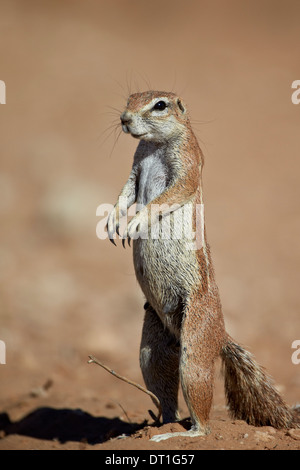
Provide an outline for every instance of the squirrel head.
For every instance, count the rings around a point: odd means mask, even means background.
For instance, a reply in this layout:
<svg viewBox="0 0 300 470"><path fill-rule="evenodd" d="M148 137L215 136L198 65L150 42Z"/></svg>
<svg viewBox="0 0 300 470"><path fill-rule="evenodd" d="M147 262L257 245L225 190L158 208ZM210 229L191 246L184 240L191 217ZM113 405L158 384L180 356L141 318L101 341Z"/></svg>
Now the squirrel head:
<svg viewBox="0 0 300 470"><path fill-rule="evenodd" d="M130 134L134 137L142 140L163 143L171 139L175 139L183 135L188 126L189 120L186 107L182 100L175 94L170 92L148 91L147 92L135 93L129 96L126 108L120 117L123 131Z"/></svg>

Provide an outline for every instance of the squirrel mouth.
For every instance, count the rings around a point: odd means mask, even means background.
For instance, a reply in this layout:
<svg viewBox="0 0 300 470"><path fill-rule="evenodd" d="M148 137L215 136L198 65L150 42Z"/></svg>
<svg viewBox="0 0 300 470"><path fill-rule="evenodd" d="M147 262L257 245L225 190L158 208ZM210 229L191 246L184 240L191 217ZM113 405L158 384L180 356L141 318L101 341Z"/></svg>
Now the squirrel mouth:
<svg viewBox="0 0 300 470"><path fill-rule="evenodd" d="M122 124L122 128L123 132L127 134L130 133L134 138L138 138L137 139L142 137L146 135L147 133L148 132L139 134L134 133L130 130L130 126L129 126L126 124Z"/></svg>
<svg viewBox="0 0 300 470"><path fill-rule="evenodd" d="M140 138L148 133L137 134L132 132L131 133L129 126L125 124L122 124L122 129L124 133L129 133L135 138Z"/></svg>
<svg viewBox="0 0 300 470"><path fill-rule="evenodd" d="M130 132L128 126L124 124L122 124L122 129L124 133L129 133Z"/></svg>
<svg viewBox="0 0 300 470"><path fill-rule="evenodd" d="M131 132L131 135L135 138L141 138L147 134L148 133L136 134L135 134Z"/></svg>

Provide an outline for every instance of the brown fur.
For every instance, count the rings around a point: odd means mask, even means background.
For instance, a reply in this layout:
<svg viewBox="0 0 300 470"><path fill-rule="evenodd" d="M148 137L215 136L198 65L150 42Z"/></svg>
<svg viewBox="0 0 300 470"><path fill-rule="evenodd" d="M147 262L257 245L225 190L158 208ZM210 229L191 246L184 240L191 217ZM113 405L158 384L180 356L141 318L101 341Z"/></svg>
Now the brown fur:
<svg viewBox="0 0 300 470"><path fill-rule="evenodd" d="M140 362L146 386L160 398L163 410L163 420L167 422L178 419L177 396L180 381L184 397L190 412L192 423L191 436L209 433L209 415L212 403L215 361L220 355L223 362L225 381L225 392L230 412L235 417L256 425L270 425L280 428L300 426L299 415L286 405L261 367L255 363L250 354L230 338L225 331L222 309L203 221L202 226L197 230L202 230L204 235L201 246L193 251L186 249L186 238L165 240L160 236L157 240L147 239L134 239L133 253L136 276L147 301L140 352ZM202 179L203 156L191 127L186 107L182 100L173 93L150 91L131 95L121 119L124 131L140 139L130 176L120 195L129 197L128 207L135 202L142 202L142 208L129 223L123 236L125 240L134 237L137 229L151 222L150 211L154 204L166 204L184 208L191 202L193 209L191 214L193 228L196 229L196 205L203 204ZM119 202L108 220L108 232L111 241L119 227ZM175 210L160 207L154 214L156 223L164 217L174 223ZM167 107L161 111L154 108L159 101L164 101ZM162 435L157 440L166 438Z"/></svg>
<svg viewBox="0 0 300 470"><path fill-rule="evenodd" d="M229 336L222 350L221 355L223 362L223 369L225 380L225 391L230 413L234 418L245 420L250 424L256 426L272 426L276 428L287 428L300 427L300 415L295 408L290 408L284 401L278 392L274 387L272 380L261 366L256 363L251 354L230 338Z"/></svg>

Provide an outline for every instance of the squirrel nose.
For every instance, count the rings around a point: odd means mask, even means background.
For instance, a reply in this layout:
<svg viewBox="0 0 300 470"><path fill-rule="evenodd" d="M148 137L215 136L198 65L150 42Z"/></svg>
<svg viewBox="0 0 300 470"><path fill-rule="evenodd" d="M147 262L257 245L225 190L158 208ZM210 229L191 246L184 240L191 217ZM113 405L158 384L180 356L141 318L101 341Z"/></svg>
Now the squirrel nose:
<svg viewBox="0 0 300 470"><path fill-rule="evenodd" d="M132 122L132 118L131 117L127 112L123 112L120 117L120 118L122 125L126 125L125 126L131 123Z"/></svg>

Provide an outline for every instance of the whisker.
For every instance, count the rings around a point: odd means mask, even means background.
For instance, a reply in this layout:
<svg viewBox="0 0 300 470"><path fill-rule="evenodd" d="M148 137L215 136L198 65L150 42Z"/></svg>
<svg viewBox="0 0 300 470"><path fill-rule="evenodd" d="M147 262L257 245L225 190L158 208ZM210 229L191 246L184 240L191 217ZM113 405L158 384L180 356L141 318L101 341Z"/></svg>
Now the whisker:
<svg viewBox="0 0 300 470"><path fill-rule="evenodd" d="M110 130L113 129L117 129L119 127L120 123L118 122L113 122L113 123L104 129L102 133L101 131L100 137ZM115 121L117 121L116 119Z"/></svg>
<svg viewBox="0 0 300 470"><path fill-rule="evenodd" d="M117 124L113 124L109 126L98 136L97 140L101 139L102 138L107 134L105 138L102 141L101 145L104 145L111 136L116 133L119 128L120 124L118 122Z"/></svg>
<svg viewBox="0 0 300 470"><path fill-rule="evenodd" d="M111 158L113 152L118 141L120 136L122 133L122 129L123 128L119 129L119 132L116 139L115 140L114 144L111 151L109 155L109 158Z"/></svg>
<svg viewBox="0 0 300 470"><path fill-rule="evenodd" d="M209 124L216 121L218 119L216 118L211 118L213 119L205 120L200 120L192 119L190 120L191 124Z"/></svg>
<svg viewBox="0 0 300 470"><path fill-rule="evenodd" d="M126 73L126 78L127 92L127 96L131 95L132 93L131 94L132 86L132 69L130 72L130 76L128 79L128 70ZM128 81L129 80L131 81Z"/></svg>
<svg viewBox="0 0 300 470"><path fill-rule="evenodd" d="M171 89L172 92L174 92L175 86L177 81L177 77L176 70L174 72L174 76L173 83Z"/></svg>
<svg viewBox="0 0 300 470"><path fill-rule="evenodd" d="M122 91L122 95L119 93L115 93L122 97L122 99L126 101L128 97L128 94L127 96L125 87L122 83L115 79L114 81L115 81Z"/></svg>
<svg viewBox="0 0 300 470"><path fill-rule="evenodd" d="M141 79L146 85L148 89L148 91L152 90L151 84L147 77L148 76L146 76L140 72L138 71L137 73Z"/></svg>
<svg viewBox="0 0 300 470"><path fill-rule="evenodd" d="M102 116L105 115L105 116L109 115L115 117L115 120L120 119L119 115L120 117L119 113L118 113L115 111L104 111L101 113L98 114Z"/></svg>
<svg viewBox="0 0 300 470"><path fill-rule="evenodd" d="M107 109L108 107L109 109L114 111L118 113L119 116L122 112L122 110L119 110L119 109L109 105L106 105Z"/></svg>

